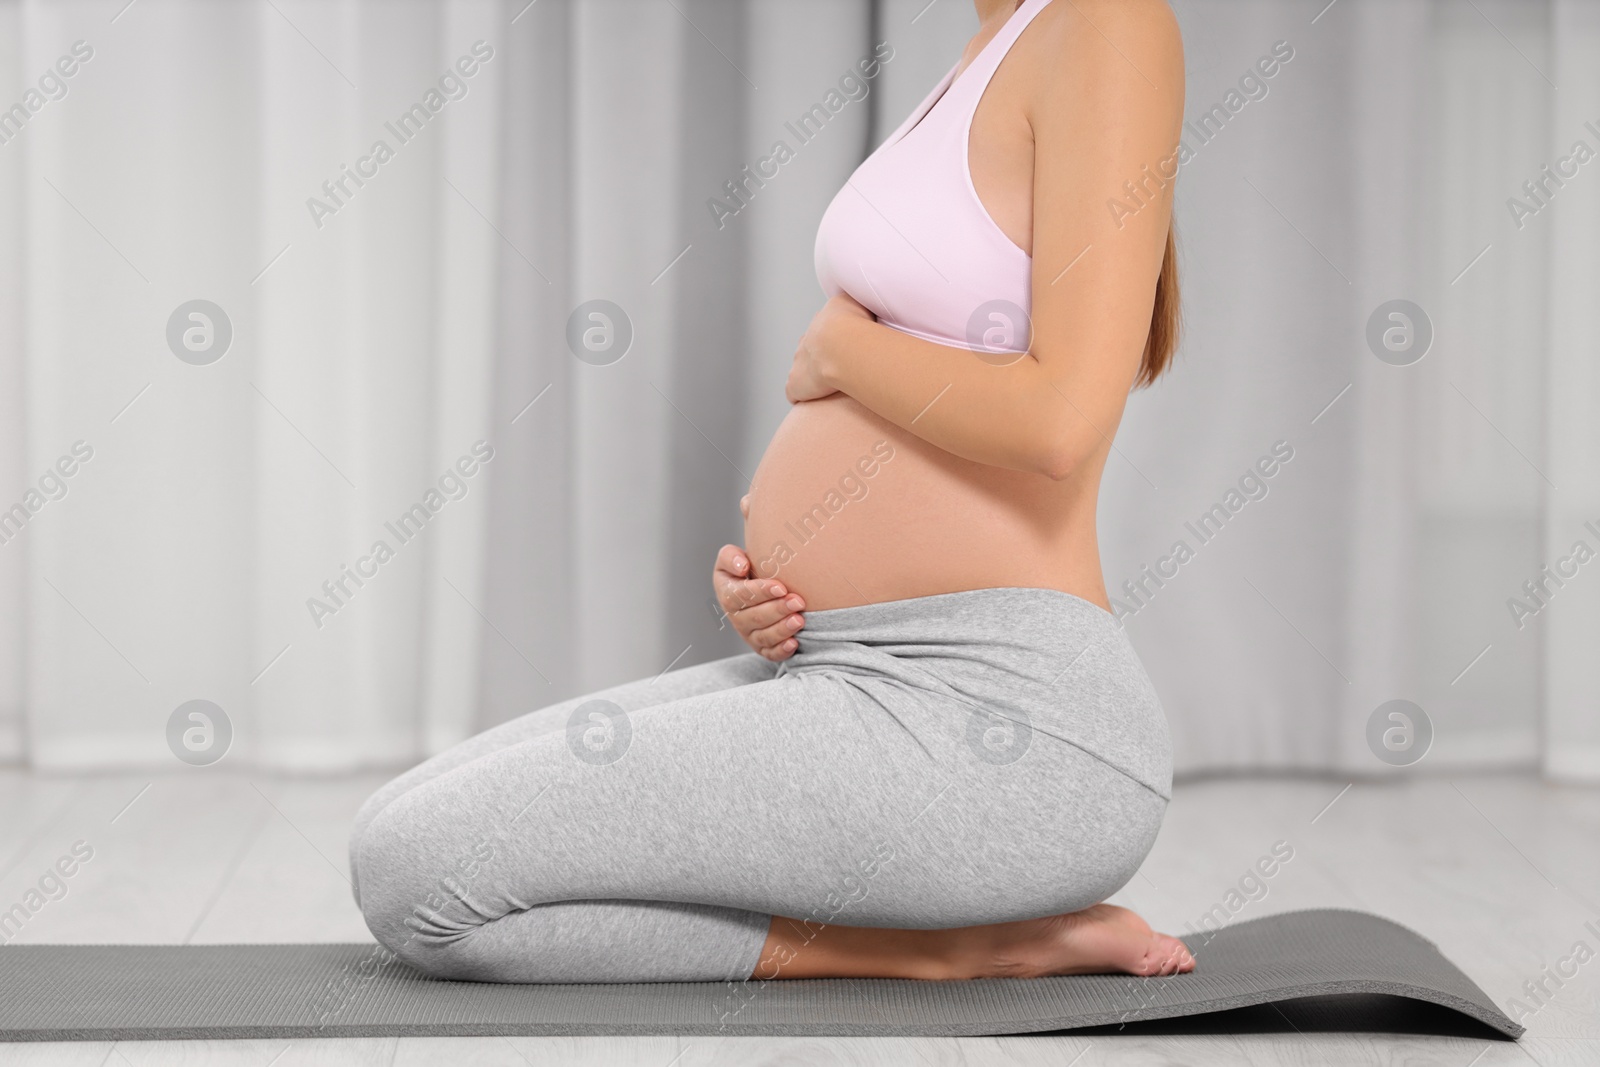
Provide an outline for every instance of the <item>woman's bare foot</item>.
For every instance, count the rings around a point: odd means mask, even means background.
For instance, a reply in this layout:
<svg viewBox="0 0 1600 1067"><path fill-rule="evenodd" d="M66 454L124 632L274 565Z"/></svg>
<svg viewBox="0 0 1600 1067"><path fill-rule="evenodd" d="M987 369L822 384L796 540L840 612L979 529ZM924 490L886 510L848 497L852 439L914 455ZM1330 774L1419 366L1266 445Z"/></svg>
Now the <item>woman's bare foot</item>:
<svg viewBox="0 0 1600 1067"><path fill-rule="evenodd" d="M1030 920L945 930L904 930L807 924L775 916L754 978L880 977L884 978L959 979L1117 973L1145 976L1165 976L1194 970L1195 960L1179 939L1154 932L1137 914L1116 905L1098 904L1078 912Z"/></svg>
<svg viewBox="0 0 1600 1067"><path fill-rule="evenodd" d="M1102 973L1125 973L1140 976L1165 976L1194 970L1195 960L1181 940L1152 930L1140 916L1124 907L1101 903L1078 912L1030 920L963 929L972 938L959 952L969 977L1026 977Z"/></svg>

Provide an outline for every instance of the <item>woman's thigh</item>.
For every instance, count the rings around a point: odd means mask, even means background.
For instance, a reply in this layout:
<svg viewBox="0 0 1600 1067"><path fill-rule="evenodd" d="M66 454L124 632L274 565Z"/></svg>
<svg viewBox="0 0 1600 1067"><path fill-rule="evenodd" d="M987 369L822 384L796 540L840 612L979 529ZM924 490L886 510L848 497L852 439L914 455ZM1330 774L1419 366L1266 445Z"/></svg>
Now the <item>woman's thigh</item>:
<svg viewBox="0 0 1600 1067"><path fill-rule="evenodd" d="M353 856L363 871L362 909L381 940L414 915L446 932L553 901L615 899L699 903L850 925L917 927L961 926L1074 910L1103 899L1130 878L1154 839L1166 801L1070 743L1041 735L1015 763L985 761L968 743L971 710L964 702L886 680L831 671L802 673L698 694L628 712L623 743L594 760L564 732L539 732L433 776L393 799L373 820ZM420 909L444 877L454 881L443 912Z"/></svg>
<svg viewBox="0 0 1600 1067"><path fill-rule="evenodd" d="M467 739L407 770L377 790L359 809L349 842L352 879L356 881L358 844L373 819L396 798L429 781L491 753L548 734L564 734L572 724L573 712L590 701L605 700L630 715L654 705L771 679L779 669L753 652L668 672L653 678L637 680L540 708ZM585 716L577 726L581 732L601 724Z"/></svg>

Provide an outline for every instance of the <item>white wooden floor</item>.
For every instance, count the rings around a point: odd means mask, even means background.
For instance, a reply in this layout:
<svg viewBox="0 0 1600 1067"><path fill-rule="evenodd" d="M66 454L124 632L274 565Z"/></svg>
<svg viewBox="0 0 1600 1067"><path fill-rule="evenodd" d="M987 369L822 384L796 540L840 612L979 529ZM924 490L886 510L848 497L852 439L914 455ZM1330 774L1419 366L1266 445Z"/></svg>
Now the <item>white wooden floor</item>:
<svg viewBox="0 0 1600 1067"><path fill-rule="evenodd" d="M1212 780L1179 785L1158 845L1140 875L1116 900L1142 911L1158 928L1180 933L1226 895L1257 858L1284 840L1295 853L1238 919L1313 906L1352 906L1392 917L1431 937L1502 1006L1581 941L1600 951L1584 922L1600 920L1600 790L1560 788L1517 777L1406 778L1394 783L1258 779ZM200 769L164 777L62 777L0 771L0 910L8 908L79 840L94 852L68 882L68 894L41 909L14 943L77 942L197 943L370 940L346 886L345 840L352 814L380 778L317 780L246 777ZM1037 1037L993 1039L597 1038L392 1039L0 1045L0 1063L110 1065L473 1064L487 1066L555 1063L695 1067L771 1064L1065 1065L1178 1064L1324 1065L1354 1063L1489 1067L1500 1064L1600 1064L1600 960L1597 955L1526 1021L1531 1033L1519 1044L1460 1038L1371 1034Z"/></svg>

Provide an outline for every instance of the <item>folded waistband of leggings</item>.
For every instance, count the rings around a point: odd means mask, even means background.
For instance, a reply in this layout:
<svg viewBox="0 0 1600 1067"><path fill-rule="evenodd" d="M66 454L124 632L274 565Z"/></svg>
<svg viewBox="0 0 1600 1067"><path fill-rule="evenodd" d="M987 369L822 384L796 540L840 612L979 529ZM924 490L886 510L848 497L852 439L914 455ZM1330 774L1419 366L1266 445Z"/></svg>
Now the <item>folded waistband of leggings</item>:
<svg viewBox="0 0 1600 1067"><path fill-rule="evenodd" d="M998 587L952 592L841 608L807 611L803 639L901 644L962 642L1053 649L1064 631L1122 634L1113 614L1080 597L1054 589L1027 587Z"/></svg>

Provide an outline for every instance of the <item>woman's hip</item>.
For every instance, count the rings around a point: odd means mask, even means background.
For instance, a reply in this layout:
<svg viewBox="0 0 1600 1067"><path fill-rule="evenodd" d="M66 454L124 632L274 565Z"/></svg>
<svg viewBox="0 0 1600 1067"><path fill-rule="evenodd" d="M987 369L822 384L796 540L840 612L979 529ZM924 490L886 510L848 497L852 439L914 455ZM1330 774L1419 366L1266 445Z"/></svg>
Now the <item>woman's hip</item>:
<svg viewBox="0 0 1600 1067"><path fill-rule="evenodd" d="M808 613L797 653L779 667L779 678L832 677L856 689L903 724L937 724L958 755L995 768L1045 758L1060 745L1091 755L1164 799L1170 798L1171 752L1167 721L1156 693L1126 634L1109 613L1082 599L1056 590L1009 587L971 590Z"/></svg>

